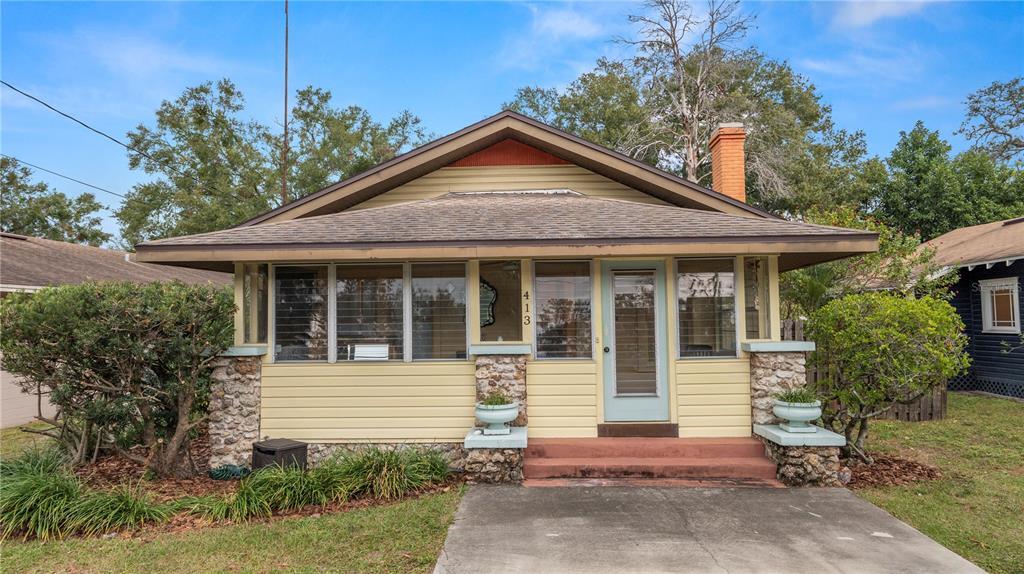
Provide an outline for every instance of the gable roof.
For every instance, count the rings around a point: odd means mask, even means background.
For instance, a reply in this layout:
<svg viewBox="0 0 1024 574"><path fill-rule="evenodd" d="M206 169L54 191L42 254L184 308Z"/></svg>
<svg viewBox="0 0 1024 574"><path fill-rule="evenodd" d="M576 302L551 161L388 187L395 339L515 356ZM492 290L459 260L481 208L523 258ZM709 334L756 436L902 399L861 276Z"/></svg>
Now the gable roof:
<svg viewBox="0 0 1024 574"><path fill-rule="evenodd" d="M712 190L646 164L635 159L552 127L518 113L506 110L392 159L366 171L284 205L245 222L241 226L280 221L341 211L505 140L514 140L680 207L716 211L750 217L775 218L770 214Z"/></svg>
<svg viewBox="0 0 1024 574"><path fill-rule="evenodd" d="M930 247L936 251L934 262L946 268L957 268L997 262L1009 262L1024 258L1024 217L956 229L926 242L923 246Z"/></svg>
<svg viewBox="0 0 1024 574"><path fill-rule="evenodd" d="M14 234L0 232L0 291L31 291L46 286L81 283L88 281L116 281L149 282L178 280L193 284L228 284L233 280L230 275L213 271L179 268L137 262L132 255L126 252Z"/></svg>
<svg viewBox="0 0 1024 574"><path fill-rule="evenodd" d="M188 251L203 261L274 259L269 252L276 249L287 250L289 260L337 258L343 250L351 258L356 251L364 258L403 258L402 250L428 248L435 257L478 256L517 247L519 255L529 247L551 256L583 255L589 250L603 255L626 246L654 246L666 253L784 253L783 269L875 250L875 233L794 222L773 218L757 218L701 210L591 197L568 190L538 190L534 191L451 193L435 198L375 208L349 211L142 243L138 251L150 261L159 261L163 252L177 252L175 262L189 261Z"/></svg>

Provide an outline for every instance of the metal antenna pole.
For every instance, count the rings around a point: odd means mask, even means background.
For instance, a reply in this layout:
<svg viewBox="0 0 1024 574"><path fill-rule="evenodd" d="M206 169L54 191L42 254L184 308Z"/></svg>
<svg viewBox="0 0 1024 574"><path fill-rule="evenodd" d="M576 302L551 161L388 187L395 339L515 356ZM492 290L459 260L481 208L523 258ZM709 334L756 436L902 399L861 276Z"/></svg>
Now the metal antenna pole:
<svg viewBox="0 0 1024 574"><path fill-rule="evenodd" d="M288 118L289 114L288 101L288 0L284 0L285 20L284 66L284 124L283 139L282 162L282 176L281 201L282 205L288 203L287 178L289 170L288 161L289 144L288 133Z"/></svg>

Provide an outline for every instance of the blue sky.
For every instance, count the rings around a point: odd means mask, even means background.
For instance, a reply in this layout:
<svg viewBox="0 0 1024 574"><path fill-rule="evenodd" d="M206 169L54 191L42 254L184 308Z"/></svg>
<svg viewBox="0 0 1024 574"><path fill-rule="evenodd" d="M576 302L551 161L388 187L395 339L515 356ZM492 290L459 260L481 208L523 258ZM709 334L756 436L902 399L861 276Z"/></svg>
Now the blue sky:
<svg viewBox="0 0 1024 574"><path fill-rule="evenodd" d="M311 84L332 90L336 103L361 105L382 121L406 108L421 117L427 130L441 136L494 113L523 85L564 86L602 56L623 57L625 49L611 39L632 32L626 16L643 9L636 3L336 3L292 1L290 80L292 88ZM251 116L265 123L281 123L282 2L76 3L3 1L0 5L0 73L3 79L119 137L141 122L150 123L161 100L174 98L187 86L228 76L245 92ZM815 84L841 128L865 130L871 153L887 156L900 133L920 118L962 150L966 144L953 134L961 120L965 95L993 81L1024 75L1024 2L746 2L744 8L758 17L748 41L775 59L785 60ZM121 193L148 176L128 169L125 150L3 87L0 103L0 147L4 153ZM88 189L42 172L37 176L72 196ZM120 199L97 192L98 199L114 208ZM108 218L104 227L116 232L116 224Z"/></svg>

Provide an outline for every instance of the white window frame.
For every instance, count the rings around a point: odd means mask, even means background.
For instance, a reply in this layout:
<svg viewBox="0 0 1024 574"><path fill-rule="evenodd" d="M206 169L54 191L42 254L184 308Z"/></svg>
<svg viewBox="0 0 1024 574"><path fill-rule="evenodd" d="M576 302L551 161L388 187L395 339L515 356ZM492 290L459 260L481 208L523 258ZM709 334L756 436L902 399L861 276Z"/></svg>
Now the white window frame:
<svg viewBox="0 0 1024 574"><path fill-rule="evenodd" d="M672 302L675 306L675 339L673 346L676 361L699 361L720 360L741 357L741 348L745 333L744 324L740 317L741 313L745 313L745 306L741 308L743 301L743 257L717 256L698 256L694 257L677 257L673 259L671 287L673 291ZM694 261L697 260L732 260L733 266L734 296L733 294L734 310L735 351L733 355L723 355L699 357L682 356L679 329L680 325L679 306L679 265L681 261Z"/></svg>
<svg viewBox="0 0 1024 574"><path fill-rule="evenodd" d="M1020 287L1018 278L1012 277L979 280L979 292L981 297L982 319L982 333L1021 334L1021 319L1019 301L1020 297L1019 292ZM1006 289L1011 289L1012 308L1015 322L1015 326L997 326L993 324L993 313L991 295L992 291Z"/></svg>

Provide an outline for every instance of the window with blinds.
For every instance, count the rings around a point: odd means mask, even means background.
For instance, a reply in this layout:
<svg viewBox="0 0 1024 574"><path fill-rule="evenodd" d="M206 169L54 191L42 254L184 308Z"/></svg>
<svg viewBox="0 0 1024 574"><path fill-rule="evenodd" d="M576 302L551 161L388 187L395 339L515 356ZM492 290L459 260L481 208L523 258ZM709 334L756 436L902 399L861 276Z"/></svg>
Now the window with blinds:
<svg viewBox="0 0 1024 574"><path fill-rule="evenodd" d="M736 335L734 271L732 259L684 259L677 262L677 294L679 329L679 350L681 358L724 356L736 356Z"/></svg>
<svg viewBox="0 0 1024 574"><path fill-rule="evenodd" d="M392 265L340 265L336 267L336 340L338 361L365 360L403 360L403 265Z"/></svg>
<svg viewBox="0 0 1024 574"><path fill-rule="evenodd" d="M412 356L413 360L434 359L463 359L467 357L466 290L466 266L462 263L435 263L431 264L412 264Z"/></svg>
<svg viewBox="0 0 1024 574"><path fill-rule="evenodd" d="M326 266L283 266L275 268L275 310L274 333L277 360L286 361L326 360L328 356L328 308L327 283L328 271Z"/></svg>
<svg viewBox="0 0 1024 574"><path fill-rule="evenodd" d="M536 355L538 359L577 358L590 358L592 353L591 310L591 267L589 262L538 262L535 266L536 344Z"/></svg>

